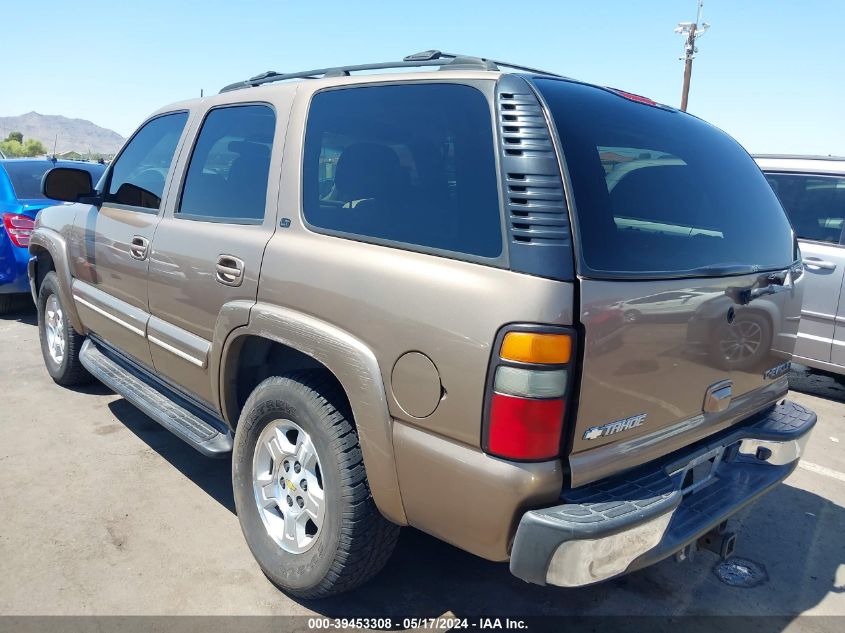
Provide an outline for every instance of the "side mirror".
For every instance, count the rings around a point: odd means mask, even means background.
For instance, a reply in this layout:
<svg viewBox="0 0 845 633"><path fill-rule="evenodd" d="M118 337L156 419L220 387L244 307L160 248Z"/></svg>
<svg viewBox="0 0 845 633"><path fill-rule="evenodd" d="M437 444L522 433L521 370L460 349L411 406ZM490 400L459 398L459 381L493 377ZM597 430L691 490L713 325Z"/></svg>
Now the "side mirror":
<svg viewBox="0 0 845 633"><path fill-rule="evenodd" d="M50 199L69 202L83 202L96 203L95 199L97 194L93 187L91 174L86 170L62 167L58 167L48 170L42 179L41 190L44 196Z"/></svg>

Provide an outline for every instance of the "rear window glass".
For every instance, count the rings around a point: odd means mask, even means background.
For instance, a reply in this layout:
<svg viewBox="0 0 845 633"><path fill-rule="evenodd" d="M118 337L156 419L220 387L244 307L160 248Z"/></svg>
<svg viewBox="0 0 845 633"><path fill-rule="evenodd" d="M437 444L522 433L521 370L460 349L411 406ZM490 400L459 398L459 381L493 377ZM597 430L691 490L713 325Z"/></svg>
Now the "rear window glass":
<svg viewBox="0 0 845 633"><path fill-rule="evenodd" d="M6 162L2 166L10 179L15 195L18 199L44 199L40 186L43 175L57 164L45 161L33 161L23 160ZM92 183L96 184L105 169L104 165L93 163L81 163L65 164L59 164L59 166L68 167L90 171L92 178Z"/></svg>
<svg viewBox="0 0 845 633"><path fill-rule="evenodd" d="M834 243L839 243L845 219L845 178L839 177L769 173L766 177L782 203L798 237L809 240Z"/></svg>
<svg viewBox="0 0 845 633"><path fill-rule="evenodd" d="M452 83L352 88L322 92L313 97L306 130L303 193L305 218L311 225L377 242L393 242L484 257L498 257L502 251L502 235L490 109L486 97L474 88Z"/></svg>
<svg viewBox="0 0 845 633"><path fill-rule="evenodd" d="M760 270L786 268L793 260L793 241L789 223L775 195L752 159L732 138L705 122L681 113L638 103L599 88L571 82L537 79L536 83L546 99L559 134L573 186L584 272L600 276L647 276L664 277L705 275L722 266L755 267Z"/></svg>

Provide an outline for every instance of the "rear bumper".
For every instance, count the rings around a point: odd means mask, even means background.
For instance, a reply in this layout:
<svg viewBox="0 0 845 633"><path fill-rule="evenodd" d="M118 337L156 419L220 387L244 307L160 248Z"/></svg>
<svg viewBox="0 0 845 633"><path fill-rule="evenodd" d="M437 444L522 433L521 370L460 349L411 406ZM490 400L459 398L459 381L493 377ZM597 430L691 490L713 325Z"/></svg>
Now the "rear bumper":
<svg viewBox="0 0 845 633"><path fill-rule="evenodd" d="M0 235L0 293L26 293L29 289L27 278L27 262L29 255L26 249L13 246L5 235ZM0 231L4 231L1 226Z"/></svg>
<svg viewBox="0 0 845 633"><path fill-rule="evenodd" d="M522 516L515 536L510 563L511 573L529 582L571 587L593 584L656 563L693 542L783 481L796 467L817 416L813 412L794 403L785 402L756 417L743 427L730 429L686 451L618 476L562 493L561 505L527 512Z"/></svg>

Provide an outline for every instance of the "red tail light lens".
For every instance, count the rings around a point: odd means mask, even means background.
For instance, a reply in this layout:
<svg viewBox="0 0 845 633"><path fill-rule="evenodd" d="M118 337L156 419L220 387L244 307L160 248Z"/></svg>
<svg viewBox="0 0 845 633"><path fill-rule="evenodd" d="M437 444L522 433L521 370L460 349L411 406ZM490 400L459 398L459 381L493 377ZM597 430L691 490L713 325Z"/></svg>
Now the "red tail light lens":
<svg viewBox="0 0 845 633"><path fill-rule="evenodd" d="M654 106L658 105L657 102L647 97L646 97L614 88L607 88L612 92L629 100L640 103L648 105Z"/></svg>
<svg viewBox="0 0 845 633"><path fill-rule="evenodd" d="M501 458L522 461L541 461L553 459L560 455L569 386L571 381L575 332L569 328L521 325L509 327L498 335L489 371L482 445L486 452Z"/></svg>
<svg viewBox="0 0 845 633"><path fill-rule="evenodd" d="M492 397L489 422L488 451L492 454L506 458L522 460L539 460L552 459L557 456L560 450L563 417L565 405L563 399L540 400L517 397L494 393Z"/></svg>
<svg viewBox="0 0 845 633"><path fill-rule="evenodd" d="M31 234L34 229L35 223L33 219L27 216L10 213L5 213L3 216L3 225L13 244L19 247L28 247Z"/></svg>

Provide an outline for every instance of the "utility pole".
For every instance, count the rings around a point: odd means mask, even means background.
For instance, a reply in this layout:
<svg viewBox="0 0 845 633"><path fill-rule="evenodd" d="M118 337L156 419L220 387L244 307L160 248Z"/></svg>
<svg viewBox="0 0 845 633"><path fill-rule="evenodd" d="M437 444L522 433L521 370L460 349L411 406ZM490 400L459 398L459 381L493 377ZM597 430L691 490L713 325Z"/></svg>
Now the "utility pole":
<svg viewBox="0 0 845 633"><path fill-rule="evenodd" d="M681 22L674 30L675 33L681 34L686 36L684 48L685 54L680 59L685 62L682 93L680 109L683 111L687 110L689 92L693 59L698 50L695 44L696 40L703 35L709 28L709 24L701 21L703 6L703 0L698 0L698 6L696 22Z"/></svg>
<svg viewBox="0 0 845 633"><path fill-rule="evenodd" d="M697 28L697 24L695 23L690 26L685 46L685 57L683 83L680 108L683 112L687 110L689 91L694 53L696 49L694 45L695 41L695 35Z"/></svg>

